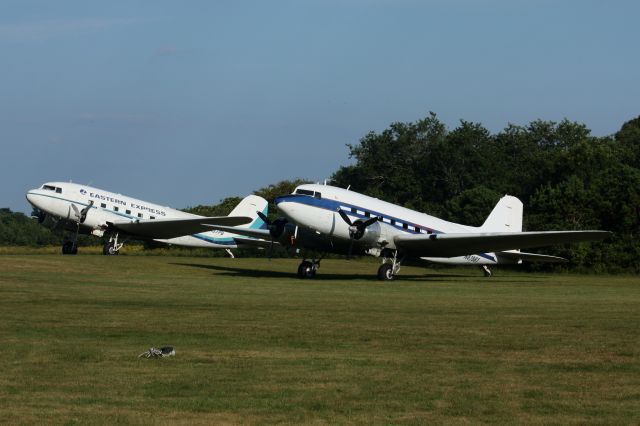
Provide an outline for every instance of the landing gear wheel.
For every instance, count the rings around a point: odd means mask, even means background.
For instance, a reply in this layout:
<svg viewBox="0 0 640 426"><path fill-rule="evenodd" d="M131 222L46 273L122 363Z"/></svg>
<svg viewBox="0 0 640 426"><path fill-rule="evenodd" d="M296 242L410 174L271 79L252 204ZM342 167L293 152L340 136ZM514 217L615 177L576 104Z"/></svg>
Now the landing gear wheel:
<svg viewBox="0 0 640 426"><path fill-rule="evenodd" d="M302 261L298 268L298 272L297 273L299 278L311 278L315 277L316 273L316 271L313 266L312 262L306 261Z"/></svg>
<svg viewBox="0 0 640 426"><path fill-rule="evenodd" d="M390 281L394 279L396 277L393 273L393 265L388 263L385 263L380 266L378 270L378 279L381 280L386 281Z"/></svg>
<svg viewBox="0 0 640 426"><path fill-rule="evenodd" d="M63 243L62 248L62 254L65 255L73 255L77 254L78 250L77 249L77 245L72 241L67 241Z"/></svg>
<svg viewBox="0 0 640 426"><path fill-rule="evenodd" d="M103 247L103 255L116 255L120 252L119 251L115 249L115 244L112 242L106 242Z"/></svg>

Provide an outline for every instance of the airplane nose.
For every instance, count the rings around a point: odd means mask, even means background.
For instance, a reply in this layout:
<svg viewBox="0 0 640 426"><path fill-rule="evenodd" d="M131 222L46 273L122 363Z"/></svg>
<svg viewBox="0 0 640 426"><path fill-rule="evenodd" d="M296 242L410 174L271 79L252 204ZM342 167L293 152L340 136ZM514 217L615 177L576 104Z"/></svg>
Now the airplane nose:
<svg viewBox="0 0 640 426"><path fill-rule="evenodd" d="M277 197L274 201L278 210L278 211L282 212L287 209L286 208L288 204L286 201L288 200L284 197Z"/></svg>
<svg viewBox="0 0 640 426"><path fill-rule="evenodd" d="M30 191L26 193L26 198L31 205L35 207L37 207L36 204L36 198L37 200L36 194L35 194Z"/></svg>

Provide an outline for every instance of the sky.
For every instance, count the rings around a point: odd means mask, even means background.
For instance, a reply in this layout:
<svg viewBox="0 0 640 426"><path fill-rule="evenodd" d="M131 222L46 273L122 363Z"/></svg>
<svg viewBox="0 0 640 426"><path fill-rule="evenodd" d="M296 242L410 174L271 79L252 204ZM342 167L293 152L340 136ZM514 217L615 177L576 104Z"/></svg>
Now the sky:
<svg viewBox="0 0 640 426"><path fill-rule="evenodd" d="M115 1L54 1L2 0L0 8L0 207L30 213L25 193L47 181L74 181L176 208L217 203L227 196L242 196L281 180L299 178L322 181L350 161L346 144L355 144L370 131L381 131L394 122L418 121L433 111L452 130L461 119L481 123L495 134L510 124L526 125L536 119L559 121L565 118L586 124L595 136L613 135L624 122L640 115L640 57L638 53L640 1L425 0Z"/></svg>

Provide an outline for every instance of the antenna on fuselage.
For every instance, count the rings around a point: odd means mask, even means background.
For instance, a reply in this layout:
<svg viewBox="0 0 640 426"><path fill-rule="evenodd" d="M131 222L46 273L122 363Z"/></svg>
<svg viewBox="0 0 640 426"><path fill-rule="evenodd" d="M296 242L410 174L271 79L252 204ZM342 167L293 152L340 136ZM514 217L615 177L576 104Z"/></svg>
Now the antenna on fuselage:
<svg viewBox="0 0 640 426"><path fill-rule="evenodd" d="M346 187L347 192L349 190L351 185L349 184L347 188Z"/></svg>

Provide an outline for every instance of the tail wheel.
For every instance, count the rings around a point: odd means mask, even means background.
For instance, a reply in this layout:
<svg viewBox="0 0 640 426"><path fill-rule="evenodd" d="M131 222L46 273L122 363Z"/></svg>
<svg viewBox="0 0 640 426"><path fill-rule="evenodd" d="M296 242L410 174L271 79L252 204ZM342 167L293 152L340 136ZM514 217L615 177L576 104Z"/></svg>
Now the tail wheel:
<svg viewBox="0 0 640 426"><path fill-rule="evenodd" d="M394 279L393 269L393 265L388 263L383 263L378 270L378 279L381 280L386 281L390 281Z"/></svg>

